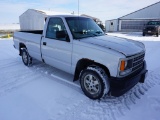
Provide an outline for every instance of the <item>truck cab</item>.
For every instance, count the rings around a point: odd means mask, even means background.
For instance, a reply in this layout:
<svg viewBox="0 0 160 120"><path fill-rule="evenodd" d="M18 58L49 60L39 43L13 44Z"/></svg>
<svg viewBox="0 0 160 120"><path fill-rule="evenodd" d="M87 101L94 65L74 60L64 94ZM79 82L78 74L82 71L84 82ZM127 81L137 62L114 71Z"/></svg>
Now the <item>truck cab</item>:
<svg viewBox="0 0 160 120"><path fill-rule="evenodd" d="M14 33L14 47L18 50L23 62L26 66L30 66L32 63L32 58L34 58L52 66L73 75L73 81L79 80L82 90L86 96L92 99L98 99L102 98L106 95L119 96L123 94L129 90L138 83L143 83L147 72L145 58L145 47L143 43L122 38L115 37L106 35L103 31L94 21L94 20L89 18L71 15L55 15L47 17L45 25L44 30L40 31L20 31Z"/></svg>

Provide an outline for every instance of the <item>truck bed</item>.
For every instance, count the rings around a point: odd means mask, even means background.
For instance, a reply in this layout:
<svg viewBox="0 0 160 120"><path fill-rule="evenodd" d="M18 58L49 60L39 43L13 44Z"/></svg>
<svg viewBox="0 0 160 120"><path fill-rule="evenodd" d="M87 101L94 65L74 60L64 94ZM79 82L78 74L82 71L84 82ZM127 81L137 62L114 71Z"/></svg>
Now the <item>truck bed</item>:
<svg viewBox="0 0 160 120"><path fill-rule="evenodd" d="M22 31L14 32L14 42L15 48L19 49L19 47L20 43L25 44L27 48L28 52L29 52L31 57L35 57L36 59L41 60L41 54L40 50L41 40L43 30L36 30L32 31Z"/></svg>
<svg viewBox="0 0 160 120"><path fill-rule="evenodd" d="M14 39L17 40L25 42L32 42L36 43L40 45L41 35L42 37L43 30L36 30L32 31L20 31L14 32Z"/></svg>
<svg viewBox="0 0 160 120"><path fill-rule="evenodd" d="M38 30L26 31L22 31L24 30L18 32L30 33L37 34L42 34L43 32L43 30Z"/></svg>

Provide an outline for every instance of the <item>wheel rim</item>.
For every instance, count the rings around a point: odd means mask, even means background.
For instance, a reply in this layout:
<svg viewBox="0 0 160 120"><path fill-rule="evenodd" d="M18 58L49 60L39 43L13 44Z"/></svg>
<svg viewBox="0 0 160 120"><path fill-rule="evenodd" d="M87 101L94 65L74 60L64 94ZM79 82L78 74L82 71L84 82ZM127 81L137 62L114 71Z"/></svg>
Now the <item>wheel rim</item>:
<svg viewBox="0 0 160 120"><path fill-rule="evenodd" d="M159 33L157 33L156 35L158 38L159 34Z"/></svg>
<svg viewBox="0 0 160 120"><path fill-rule="evenodd" d="M91 74L89 74L85 76L84 79L84 86L87 91L91 94L93 95L94 94L100 93L98 92L102 89L101 88L100 82L98 78Z"/></svg>
<svg viewBox="0 0 160 120"><path fill-rule="evenodd" d="M27 63L28 61L27 57L27 53L25 52L24 51L22 56L24 63Z"/></svg>

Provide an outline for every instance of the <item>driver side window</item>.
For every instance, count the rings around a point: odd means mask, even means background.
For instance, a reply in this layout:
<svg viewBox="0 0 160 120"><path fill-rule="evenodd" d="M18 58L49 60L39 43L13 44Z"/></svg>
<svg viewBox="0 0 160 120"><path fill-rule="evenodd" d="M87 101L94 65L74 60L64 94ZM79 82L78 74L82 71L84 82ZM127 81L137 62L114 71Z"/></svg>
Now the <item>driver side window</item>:
<svg viewBox="0 0 160 120"><path fill-rule="evenodd" d="M56 36L56 32L62 31L66 31L65 32L67 35L66 29L63 22L61 18L50 18L47 28L46 34L46 38L54 39L59 40L63 40L64 41L67 39L65 38L57 38Z"/></svg>

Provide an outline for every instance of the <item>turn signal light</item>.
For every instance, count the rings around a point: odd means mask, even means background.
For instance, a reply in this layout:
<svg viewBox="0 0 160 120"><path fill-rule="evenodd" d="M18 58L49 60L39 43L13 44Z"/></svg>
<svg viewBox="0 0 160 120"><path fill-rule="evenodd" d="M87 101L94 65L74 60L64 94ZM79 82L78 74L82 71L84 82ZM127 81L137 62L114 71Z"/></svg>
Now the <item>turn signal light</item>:
<svg viewBox="0 0 160 120"><path fill-rule="evenodd" d="M125 69L125 61L123 60L122 59L120 67L120 71L124 71Z"/></svg>

